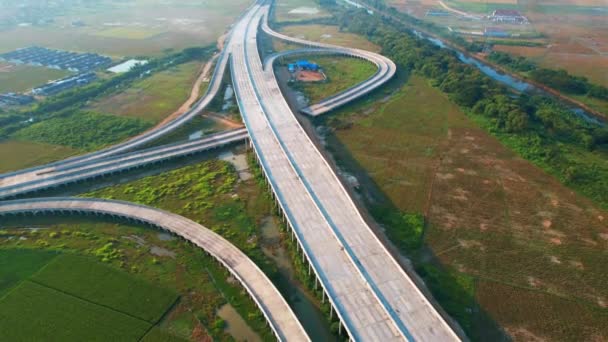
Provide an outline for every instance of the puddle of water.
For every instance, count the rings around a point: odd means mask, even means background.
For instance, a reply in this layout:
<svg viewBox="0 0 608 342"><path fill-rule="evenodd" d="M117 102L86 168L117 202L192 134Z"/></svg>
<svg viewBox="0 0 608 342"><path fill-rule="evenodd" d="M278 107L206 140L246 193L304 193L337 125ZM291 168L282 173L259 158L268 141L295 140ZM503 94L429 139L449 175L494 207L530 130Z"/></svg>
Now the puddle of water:
<svg viewBox="0 0 608 342"><path fill-rule="evenodd" d="M238 154L236 155L229 151L219 154L218 158L224 161L231 163L235 168L241 180L245 181L252 178L253 176L249 171L249 166L247 160L246 154Z"/></svg>
<svg viewBox="0 0 608 342"><path fill-rule="evenodd" d="M245 321L238 313L230 304L225 304L217 311L217 315L223 319L226 323L226 326L224 330L228 333L237 341L257 342L261 340L260 336L253 331L247 324Z"/></svg>
<svg viewBox="0 0 608 342"><path fill-rule="evenodd" d="M204 131L200 130L189 135L188 139L191 140L193 140L201 138L203 136L203 132Z"/></svg>
<svg viewBox="0 0 608 342"><path fill-rule="evenodd" d="M261 228L262 250L267 256L274 260L281 275L280 285L292 308L312 341L336 341L335 336L331 332L326 318L316 305L315 300L302 286L297 280L290 258L287 252L280 243L280 232L276 223L272 217L267 217L262 220Z"/></svg>

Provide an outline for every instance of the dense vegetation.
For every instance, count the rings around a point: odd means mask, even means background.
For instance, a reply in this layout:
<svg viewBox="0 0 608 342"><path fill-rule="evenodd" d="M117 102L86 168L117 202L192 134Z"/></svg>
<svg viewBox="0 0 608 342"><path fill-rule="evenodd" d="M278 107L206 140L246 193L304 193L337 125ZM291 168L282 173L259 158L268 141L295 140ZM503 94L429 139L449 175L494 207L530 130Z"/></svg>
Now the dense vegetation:
<svg viewBox="0 0 608 342"><path fill-rule="evenodd" d="M603 86L590 83L585 77L574 76L563 70L555 70L538 67L535 63L524 57L514 57L507 53L503 52L494 51L488 57L490 61L506 67L514 71L521 72L526 72L533 80L569 94L578 95L585 95L603 100L608 100L608 88Z"/></svg>
<svg viewBox="0 0 608 342"><path fill-rule="evenodd" d="M446 49L441 49L426 41L417 38L408 31L396 29L387 19L368 15L363 11L348 11L339 16L338 21L342 28L357 33L365 35L373 42L383 47L383 52L389 56L402 68L409 72L416 72L430 80L432 84L448 94L451 99L472 115L478 117L483 124L506 144L517 151L522 156L540 166L570 186L590 197L604 207L608 207L608 168L603 161L608 147L608 128L586 122L553 99L542 96L513 95L511 91L487 77L475 68L460 62L454 53Z"/></svg>
<svg viewBox="0 0 608 342"><path fill-rule="evenodd" d="M127 117L121 117L90 112L76 111L65 117L57 117L36 123L20 130L14 134L14 138L38 142L69 146L77 149L89 151L95 150L105 145L128 138L141 132L150 127L152 125L144 120Z"/></svg>

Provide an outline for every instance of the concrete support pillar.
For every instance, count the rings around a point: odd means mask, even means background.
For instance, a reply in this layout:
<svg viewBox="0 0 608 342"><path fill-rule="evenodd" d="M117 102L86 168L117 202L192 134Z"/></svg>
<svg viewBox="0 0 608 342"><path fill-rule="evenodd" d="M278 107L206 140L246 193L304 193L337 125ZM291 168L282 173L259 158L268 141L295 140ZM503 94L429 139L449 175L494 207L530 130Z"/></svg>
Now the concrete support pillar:
<svg viewBox="0 0 608 342"><path fill-rule="evenodd" d="M322 303L325 303L325 290L323 290L322 293Z"/></svg>
<svg viewBox="0 0 608 342"><path fill-rule="evenodd" d="M340 320L339 325L339 336L343 335L342 334L342 324Z"/></svg>
<svg viewBox="0 0 608 342"><path fill-rule="evenodd" d="M330 305L330 320L334 319L333 318L333 305Z"/></svg>
<svg viewBox="0 0 608 342"><path fill-rule="evenodd" d="M314 287L315 291L318 289L318 277L315 277L315 289Z"/></svg>
<svg viewBox="0 0 608 342"><path fill-rule="evenodd" d="M310 276L312 271L312 267L310 262L309 264L308 271L308 275Z"/></svg>

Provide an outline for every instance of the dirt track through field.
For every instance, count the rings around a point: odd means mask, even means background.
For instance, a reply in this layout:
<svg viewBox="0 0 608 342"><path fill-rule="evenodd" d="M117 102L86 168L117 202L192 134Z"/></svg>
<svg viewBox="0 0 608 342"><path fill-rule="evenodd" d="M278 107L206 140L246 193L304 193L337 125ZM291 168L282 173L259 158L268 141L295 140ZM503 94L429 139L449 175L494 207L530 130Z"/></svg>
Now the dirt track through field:
<svg viewBox="0 0 608 342"><path fill-rule="evenodd" d="M201 67L199 76L193 84L189 98L174 112L159 123L156 127L160 127L165 125L169 122L173 120L181 115L186 112L199 97L200 93L200 87L203 81L208 81L210 72L214 63L218 59L219 54L217 54Z"/></svg>

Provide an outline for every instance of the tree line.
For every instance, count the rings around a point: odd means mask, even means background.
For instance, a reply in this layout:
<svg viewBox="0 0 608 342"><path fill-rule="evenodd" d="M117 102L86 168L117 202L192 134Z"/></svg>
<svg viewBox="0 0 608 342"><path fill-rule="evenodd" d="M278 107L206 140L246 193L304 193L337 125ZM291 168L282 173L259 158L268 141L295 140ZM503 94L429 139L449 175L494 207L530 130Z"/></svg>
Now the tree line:
<svg viewBox="0 0 608 342"><path fill-rule="evenodd" d="M533 80L569 94L580 95L584 95L603 100L608 100L608 88L603 86L590 83L587 78L569 74L566 70L561 69L557 70L542 68L535 63L524 57L520 56L516 57L504 52L493 51L487 58L491 61L514 71L527 73Z"/></svg>

